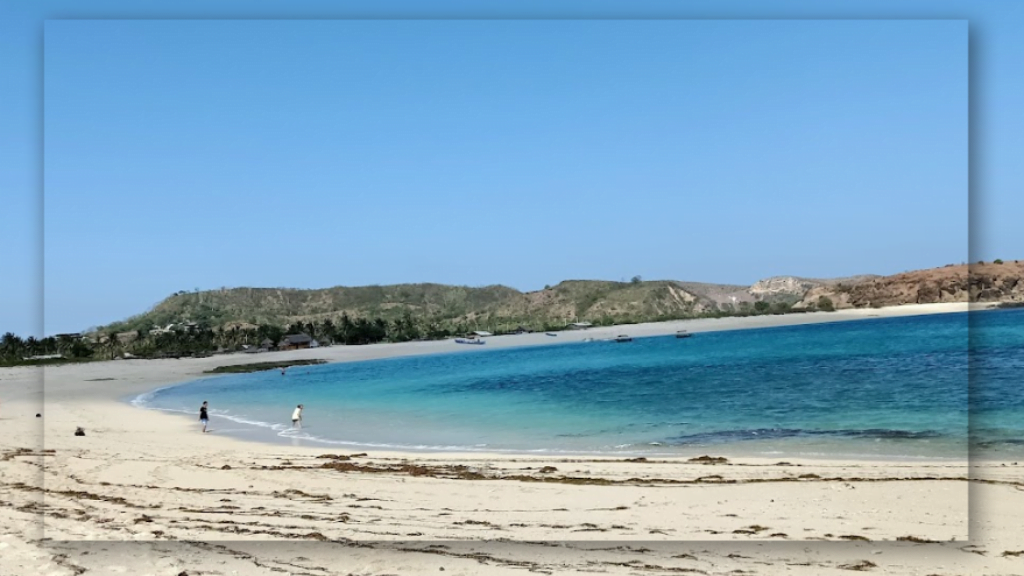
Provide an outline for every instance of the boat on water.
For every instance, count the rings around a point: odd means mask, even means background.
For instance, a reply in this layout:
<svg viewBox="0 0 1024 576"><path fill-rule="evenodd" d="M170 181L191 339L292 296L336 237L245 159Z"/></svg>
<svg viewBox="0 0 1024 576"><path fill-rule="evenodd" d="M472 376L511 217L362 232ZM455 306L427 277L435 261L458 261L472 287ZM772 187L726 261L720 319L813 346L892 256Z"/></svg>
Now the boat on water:
<svg viewBox="0 0 1024 576"><path fill-rule="evenodd" d="M622 334L614 338L615 343L616 342L630 342L633 340L630 336Z"/></svg>
<svg viewBox="0 0 1024 576"><path fill-rule="evenodd" d="M688 338L692 336L693 335L685 330L681 330L676 332L676 338Z"/></svg>

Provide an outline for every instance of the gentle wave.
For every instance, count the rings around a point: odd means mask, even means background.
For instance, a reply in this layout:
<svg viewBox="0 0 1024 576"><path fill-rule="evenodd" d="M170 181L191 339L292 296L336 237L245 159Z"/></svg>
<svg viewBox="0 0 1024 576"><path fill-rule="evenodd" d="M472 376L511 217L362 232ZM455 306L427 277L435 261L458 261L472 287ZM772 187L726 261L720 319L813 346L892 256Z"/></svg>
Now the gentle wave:
<svg viewBox="0 0 1024 576"><path fill-rule="evenodd" d="M155 396L161 392L175 387L181 384L165 386L140 394L128 402L132 405L141 408L148 408Z"/></svg>
<svg viewBox="0 0 1024 576"><path fill-rule="evenodd" d="M582 454L591 454L595 455L610 454L631 455L635 452L625 451L620 452L597 450L586 451L550 449L546 448L534 449L510 449L491 447L485 444L463 445L447 445L380 443L339 440L309 434L306 430L292 428L290 424L274 423L249 419L232 414L228 411L211 410L208 412L211 418L222 418L230 421L276 432L275 436L282 438L302 440L328 445L349 446L356 448L371 448L400 451L459 452L502 453L515 454L555 454L559 455ZM151 399L160 389L141 395L129 402L136 407L175 414L192 415L193 411L175 408L154 407L146 404L147 400L142 400L143 396Z"/></svg>
<svg viewBox="0 0 1024 576"><path fill-rule="evenodd" d="M332 439L314 435L303 429L294 429L290 425L249 419L231 414L226 411L211 411L210 416L224 419L237 423L275 432L274 436L284 439L300 440L331 446L345 446L357 449L374 449L417 452L454 452L543 455L564 456L572 455L613 456L629 457L638 456L678 457L684 455L676 449L687 447L698 447L696 443L656 442L620 444L597 450L566 450L554 448L515 449L492 447L485 444L463 445L442 445L363 442ZM792 456L811 458L835 458L835 453L804 449L799 451L755 450L748 455L765 457ZM910 454L884 454L849 452L843 456L855 459L871 459L881 457L894 457L904 459L958 459L959 457L925 456ZM186 415L193 415L190 410L141 406L133 401L134 405L163 412ZM223 429L222 432L246 431L234 429ZM907 437L900 431L893 431L899 437ZM768 439L765 435L759 434L758 439ZM818 431L827 436L831 431ZM1004 443L1010 444L1016 441L1010 440ZM722 445L729 444L723 440Z"/></svg>

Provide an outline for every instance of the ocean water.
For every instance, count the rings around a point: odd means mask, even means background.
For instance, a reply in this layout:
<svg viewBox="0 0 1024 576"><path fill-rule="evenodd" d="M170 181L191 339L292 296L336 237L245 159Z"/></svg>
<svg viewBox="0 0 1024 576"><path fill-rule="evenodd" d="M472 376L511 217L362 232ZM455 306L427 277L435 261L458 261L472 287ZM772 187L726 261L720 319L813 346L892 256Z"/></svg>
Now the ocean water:
<svg viewBox="0 0 1024 576"><path fill-rule="evenodd" d="M270 441L350 449L465 450L563 454L666 455L704 454L825 457L966 458L969 448L995 453L1024 453L1024 403L1020 389L1024 365L1024 310L1000 310L695 334L692 338L656 337L635 339L632 343L588 342L496 350L469 354L455 353L293 368L283 376L277 371L209 378L154 391L132 400L139 406L196 416L201 401L210 401L211 427L220 433ZM300 402L306 406L303 430L290 429L291 410Z"/></svg>

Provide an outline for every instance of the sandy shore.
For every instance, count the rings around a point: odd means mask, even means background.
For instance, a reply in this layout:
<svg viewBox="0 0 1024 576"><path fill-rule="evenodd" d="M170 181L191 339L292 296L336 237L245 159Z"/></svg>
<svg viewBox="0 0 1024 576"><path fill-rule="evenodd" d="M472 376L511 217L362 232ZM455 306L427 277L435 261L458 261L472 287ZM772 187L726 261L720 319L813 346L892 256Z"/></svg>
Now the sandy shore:
<svg viewBox="0 0 1024 576"><path fill-rule="evenodd" d="M853 569L886 574L1024 574L1024 542L1015 536L1024 521L1024 467L1012 462L866 462L735 459L713 463L678 459L631 461L626 459L542 458L481 454L411 454L371 451L363 456L331 449L257 444L200 432L188 419L130 407L122 399L168 384L194 379L213 366L308 357L340 361L568 342L626 334L632 337L857 319L866 317L964 311L965 305L947 304L816 314L686 321L605 328L549 336L534 334L493 338L480 348L441 342L327 348L281 353L154 361L128 360L53 368L0 368L0 574L405 574L443 571L456 574L541 573L847 574ZM85 438L71 434L78 425L87 430Z"/></svg>

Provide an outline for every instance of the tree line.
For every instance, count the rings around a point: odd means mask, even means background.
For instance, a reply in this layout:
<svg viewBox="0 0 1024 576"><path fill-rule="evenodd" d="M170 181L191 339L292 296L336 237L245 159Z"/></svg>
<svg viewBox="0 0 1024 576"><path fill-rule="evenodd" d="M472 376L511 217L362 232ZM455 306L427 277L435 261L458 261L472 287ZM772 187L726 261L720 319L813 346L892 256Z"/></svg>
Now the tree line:
<svg viewBox="0 0 1024 576"><path fill-rule="evenodd" d="M444 339L478 330L485 330L497 335L514 332L524 328L530 331L556 331L566 329L565 319L494 318L489 317L472 320L458 320L418 317L407 311L401 316L391 319L342 316L336 320L328 319L293 323L283 326L262 323L249 327L215 327L201 323L190 326L179 325L169 330L100 331L81 337L65 334L40 338L31 337L23 338L8 331L0 337L0 364L8 365L57 361L87 361L132 356L142 358L180 357L239 351L261 347L267 343L275 347L289 334L306 334L322 345L362 345L378 343ZM594 326L603 326L704 317L748 316L808 311L793 309L789 303L741 302L737 306L723 305L722 309L696 314L675 314L651 316L602 316L590 320ZM831 300L823 296L816 305L809 308L827 311L834 309ZM41 358L47 356L60 357L51 359Z"/></svg>
<svg viewBox="0 0 1024 576"><path fill-rule="evenodd" d="M176 357L238 351L269 345L275 347L289 334L306 334L323 345L363 345L384 342L400 342L422 339L444 339L478 329L476 323L421 319L408 313L390 320L382 318L352 318L344 313L337 321L329 319L293 323L286 326L259 324L254 327L215 327L202 323L188 326L179 325L169 330L137 330L125 331L101 330L85 336L61 335L38 339L32 336L24 338L9 332L0 337L0 363L7 365L29 363L33 357L59 356L66 360L111 359L128 355L143 358Z"/></svg>

